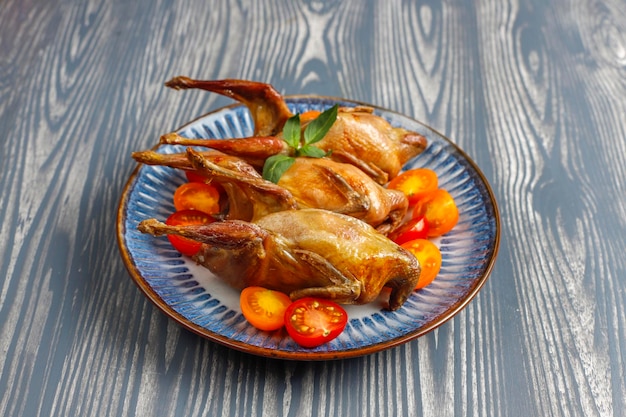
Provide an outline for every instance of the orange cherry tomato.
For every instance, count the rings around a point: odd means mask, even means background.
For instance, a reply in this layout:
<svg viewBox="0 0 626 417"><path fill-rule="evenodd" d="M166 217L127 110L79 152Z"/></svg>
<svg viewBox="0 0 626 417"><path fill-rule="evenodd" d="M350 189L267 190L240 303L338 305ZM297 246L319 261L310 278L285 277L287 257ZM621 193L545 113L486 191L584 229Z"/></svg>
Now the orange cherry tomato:
<svg viewBox="0 0 626 417"><path fill-rule="evenodd" d="M183 184L176 189L173 199L174 201L174 205L177 211L192 209L201 211L208 214L214 214L219 212L219 200L220 196L219 192L214 186L200 182L191 182Z"/></svg>
<svg viewBox="0 0 626 417"><path fill-rule="evenodd" d="M165 223L172 226L191 225L202 225L212 223L215 219L208 214L197 210L183 210L181 211L177 211L168 218ZM167 236L174 248L184 255L191 256L195 255L200 249L202 244L201 243L188 238L176 235L169 235Z"/></svg>
<svg viewBox="0 0 626 417"><path fill-rule="evenodd" d="M437 175L433 170L426 168L418 168L406 171L394 178L388 183L387 188L401 191L407 196L410 205L414 204L420 199L426 195L438 189L438 179Z"/></svg>
<svg viewBox="0 0 626 417"><path fill-rule="evenodd" d="M288 333L299 345L310 348L315 347L332 340L338 336L344 329L347 323L348 316L345 310L337 304L329 300L307 297L294 301L287 309L285 313L285 326Z"/></svg>
<svg viewBox="0 0 626 417"><path fill-rule="evenodd" d="M393 232L388 237L397 244L400 245L411 240L420 239L427 239L429 231L429 226L426 218L422 216L418 216L413 218Z"/></svg>
<svg viewBox="0 0 626 417"><path fill-rule="evenodd" d="M251 325L260 330L269 331L273 331L284 327L285 312L287 308L291 303L290 299L286 294L276 291L256 286L251 286L243 289L240 296L240 305L243 315Z"/></svg>
<svg viewBox="0 0 626 417"><path fill-rule="evenodd" d="M419 261L421 269L421 273L415 289L423 288L432 282L440 271L442 260L442 256L438 247L430 241L426 239L418 239L406 242L401 245L401 246L411 252Z"/></svg>
<svg viewBox="0 0 626 417"><path fill-rule="evenodd" d="M450 231L457 223L459 219L459 211L453 198L446 190L438 189L418 201L414 208L413 217L418 217L422 216L426 218L429 226L428 237L435 237L440 236Z"/></svg>
<svg viewBox="0 0 626 417"><path fill-rule="evenodd" d="M316 118L321 114L321 112L317 110L310 110L303 113L299 115L301 123L303 123L311 121Z"/></svg>

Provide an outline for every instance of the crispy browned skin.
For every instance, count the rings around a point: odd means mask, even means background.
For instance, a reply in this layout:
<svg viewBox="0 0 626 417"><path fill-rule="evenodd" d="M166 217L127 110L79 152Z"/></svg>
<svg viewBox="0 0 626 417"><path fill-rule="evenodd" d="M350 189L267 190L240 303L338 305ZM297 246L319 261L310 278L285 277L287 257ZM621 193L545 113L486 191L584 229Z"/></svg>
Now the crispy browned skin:
<svg viewBox="0 0 626 417"><path fill-rule="evenodd" d="M197 146L215 149L227 154L236 156L243 159L258 169L262 169L266 159L271 155L282 154L289 154L290 149L283 140L281 135L277 136L261 137L254 137L230 139L198 139L188 138L181 136L174 132L163 134L160 138L160 144L167 144L191 146Z"/></svg>
<svg viewBox="0 0 626 417"><path fill-rule="evenodd" d="M166 82L165 86L175 89L200 89L220 94L229 97L246 105L250 111L254 122L255 130L255 136L263 136L274 135L281 131L286 120L292 115L280 94L269 84L251 81L227 79L223 80L196 80L183 76L178 76Z"/></svg>
<svg viewBox="0 0 626 417"><path fill-rule="evenodd" d="M408 200L404 193L396 190L386 189L355 166L323 158L296 158L295 162L281 177L277 184L289 190L298 202L299 208L320 208L351 216L362 220L374 227L381 233L386 235L397 228L402 223L408 208Z"/></svg>
<svg viewBox="0 0 626 417"><path fill-rule="evenodd" d="M344 304L364 304L375 300L386 285L391 288L388 306L389 310L396 310L403 304L416 286L421 271L419 263L414 256L377 232L370 226L355 218L323 210L306 209L283 211L267 215L253 223L234 220L221 221L201 226L168 226L154 219L144 220L138 227L141 232L154 235L177 234L204 243L200 252L195 259L235 288L240 289L250 286L260 286L285 292L293 299L309 296L331 299Z"/></svg>
<svg viewBox="0 0 626 417"><path fill-rule="evenodd" d="M292 194L286 189L262 178L258 175L252 175L227 169L215 164L198 152L189 147L186 154L193 169L208 177L222 186L227 194L229 203L229 210L225 218L249 221L254 221L266 215L277 211L298 209L298 203Z"/></svg>
<svg viewBox="0 0 626 417"><path fill-rule="evenodd" d="M343 107L339 109L336 121L324 139L315 145L332 153L328 158L357 166L379 183L384 184L396 176L407 161L419 154L426 148L427 142L423 135L400 128L394 128L385 119L373 114L372 108L361 106L353 108ZM280 131L290 114L283 98L268 84L239 80L207 81L192 80L185 77L176 77L177 82L170 81L165 85L189 88L199 88L225 95L240 101L248 107L255 122L255 136L250 138L218 140L208 138L204 141L184 138L174 134L163 135L162 143L212 147L223 152L243 157L256 166L261 166L265 158L278 153L286 153L290 151L280 139ZM262 109L263 117L258 117L260 110ZM236 87L237 94L232 94ZM272 91L271 95L265 92Z"/></svg>
<svg viewBox="0 0 626 417"><path fill-rule="evenodd" d="M200 172L210 180L221 184L227 193L230 206L227 218L250 221L276 211L298 208L320 208L359 218L374 227L381 233L387 235L398 227L404 218L408 207L408 201L404 193L382 187L360 170L352 165L321 158L296 158L294 163L282 176L277 184L261 179L260 175L249 165L235 157L221 158L220 153L195 151L189 147L187 152L182 154L159 154L152 151L139 152L132 154L137 161L151 164L162 165Z"/></svg>
<svg viewBox="0 0 626 417"><path fill-rule="evenodd" d="M188 170L194 170L186 153L176 153L166 154L157 152L153 150L147 150L143 151L133 152L131 156L139 163L150 165L166 166L179 169ZM230 155L214 150L198 152L198 154L207 160L223 168L251 176L260 178L261 176L249 163L238 157Z"/></svg>
<svg viewBox="0 0 626 417"><path fill-rule="evenodd" d="M337 119L327 134L316 146L326 151L332 151L330 158L337 161L351 164L359 168L380 184L385 184L397 175L407 161L419 154L426 148L427 140L421 135L402 128L394 128L384 119L374 114L369 107L360 106L353 108L340 108Z"/></svg>

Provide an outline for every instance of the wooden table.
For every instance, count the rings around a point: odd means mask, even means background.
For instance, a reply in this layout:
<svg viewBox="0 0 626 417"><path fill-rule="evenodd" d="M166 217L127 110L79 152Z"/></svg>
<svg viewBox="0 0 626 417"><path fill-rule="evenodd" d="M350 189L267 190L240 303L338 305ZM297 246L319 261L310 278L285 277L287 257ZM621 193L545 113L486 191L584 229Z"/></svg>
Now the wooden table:
<svg viewBox="0 0 626 417"><path fill-rule="evenodd" d="M622 1L325 1L130 1L6 0L0 3L0 174L0 416L422 416L626 416L626 163L626 4ZM182 94L163 88L163 81L180 74L206 79L241 78L270 82L282 93L338 96L375 104L423 121L452 139L480 166L496 194L503 224L499 257L489 281L466 309L435 331L396 348L353 359L324 362L292 362L254 357L203 339L173 323L138 291L122 262L116 241L116 211L125 182L134 168L130 152L152 146L160 134L232 101L210 94Z"/></svg>

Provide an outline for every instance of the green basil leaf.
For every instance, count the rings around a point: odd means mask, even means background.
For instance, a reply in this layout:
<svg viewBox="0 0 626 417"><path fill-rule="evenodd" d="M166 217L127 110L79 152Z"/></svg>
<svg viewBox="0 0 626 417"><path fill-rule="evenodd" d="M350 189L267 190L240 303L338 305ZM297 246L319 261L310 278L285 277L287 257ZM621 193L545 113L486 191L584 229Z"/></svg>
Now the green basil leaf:
<svg viewBox="0 0 626 417"><path fill-rule="evenodd" d="M296 151L296 155L301 156L306 156L316 158L322 158L326 156L326 152L319 148L315 146L311 145L304 145L304 146Z"/></svg>
<svg viewBox="0 0 626 417"><path fill-rule="evenodd" d="M299 114L296 114L288 119L285 124L283 128L283 139L289 146L293 148L297 148L300 144L301 134L301 126Z"/></svg>
<svg viewBox="0 0 626 417"><path fill-rule="evenodd" d="M322 113L315 119L308 124L304 132L304 142L306 146L320 141L327 133L337 118L338 109L338 105L336 104Z"/></svg>
<svg viewBox="0 0 626 417"><path fill-rule="evenodd" d="M284 155L273 155L266 159L263 168L262 177L265 179L274 183L278 183L279 180L284 173L296 160L292 157Z"/></svg>

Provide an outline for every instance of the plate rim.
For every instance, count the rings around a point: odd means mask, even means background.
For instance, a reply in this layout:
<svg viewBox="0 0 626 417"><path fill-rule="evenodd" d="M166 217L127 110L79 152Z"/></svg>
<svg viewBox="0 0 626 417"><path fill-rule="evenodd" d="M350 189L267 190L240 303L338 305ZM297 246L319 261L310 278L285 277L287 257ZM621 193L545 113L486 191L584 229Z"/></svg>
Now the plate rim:
<svg viewBox="0 0 626 417"><path fill-rule="evenodd" d="M361 347L332 351L292 351L273 349L253 345L232 339L214 332L191 321L175 310L153 289L142 275L133 261L129 250L125 243L126 226L124 220L131 192L143 163L137 163L127 180L123 188L117 211L116 226L117 243L123 262L133 281L139 289L160 311L186 329L208 340L238 351L259 356L278 359L308 361L333 360L364 356L399 346L416 339L436 329L451 319L464 309L478 294L489 278L495 265L500 246L501 222L498 205L492 188L481 169L467 153L446 136L430 126L410 116L382 107L355 100L331 96L308 94L284 95L285 102L313 99L373 108L375 112L380 111L408 119L431 131L456 151L475 172L485 188L493 209L495 234L493 247L484 272L481 277L473 282L465 297L447 307L445 311L437 316L436 320L400 336ZM240 103L233 103L207 112L185 123L173 131L178 132L182 131L201 120L214 114L245 106ZM157 144L151 148L156 149L161 146Z"/></svg>

